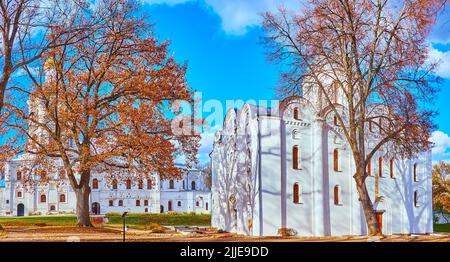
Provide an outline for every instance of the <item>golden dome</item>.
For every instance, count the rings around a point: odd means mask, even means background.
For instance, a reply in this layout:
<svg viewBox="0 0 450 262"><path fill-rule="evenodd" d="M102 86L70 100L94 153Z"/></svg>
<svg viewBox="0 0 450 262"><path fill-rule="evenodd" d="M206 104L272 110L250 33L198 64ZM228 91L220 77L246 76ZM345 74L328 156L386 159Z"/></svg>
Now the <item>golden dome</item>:
<svg viewBox="0 0 450 262"><path fill-rule="evenodd" d="M44 71L46 72L50 70L55 68L56 67L56 63L54 59L51 57L47 59L44 64Z"/></svg>

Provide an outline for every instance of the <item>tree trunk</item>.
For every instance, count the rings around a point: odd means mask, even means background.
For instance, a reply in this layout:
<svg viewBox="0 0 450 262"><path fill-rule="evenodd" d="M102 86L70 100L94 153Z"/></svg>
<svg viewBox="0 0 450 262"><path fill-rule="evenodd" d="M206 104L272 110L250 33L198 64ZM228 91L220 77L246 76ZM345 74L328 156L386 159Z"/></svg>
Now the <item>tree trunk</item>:
<svg viewBox="0 0 450 262"><path fill-rule="evenodd" d="M90 220L89 211L89 201L90 191L89 184L87 183L83 183L80 188L79 188L75 190L77 202L76 215L77 213L77 222L76 226L81 227L93 227L93 226Z"/></svg>
<svg viewBox="0 0 450 262"><path fill-rule="evenodd" d="M376 213L373 207L373 204L366 186L364 177L366 176L365 171L365 167L357 168L358 173L354 176L359 197L364 213L368 229L368 236L381 236L382 234L381 230L379 226Z"/></svg>

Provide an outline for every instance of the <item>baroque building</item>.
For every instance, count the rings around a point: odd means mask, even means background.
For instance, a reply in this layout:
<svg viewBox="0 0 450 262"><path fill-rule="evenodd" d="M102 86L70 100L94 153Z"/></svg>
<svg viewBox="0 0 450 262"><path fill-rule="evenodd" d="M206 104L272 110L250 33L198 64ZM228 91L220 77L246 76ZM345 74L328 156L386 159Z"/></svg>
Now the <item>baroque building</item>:
<svg viewBox="0 0 450 262"><path fill-rule="evenodd" d="M205 174L200 170L184 168L185 172L179 180L173 179L161 180L159 175L151 175L152 179L135 181L128 180L122 181L113 180L109 182L104 174L94 173L90 182L91 193L90 198L91 214L96 215L105 214L109 212L150 213L177 212L210 213L210 190L205 184ZM24 177L19 169L30 162L22 156L21 157L8 161L5 168L4 178L0 180L0 216L17 216L40 215L73 214L76 210L76 196L68 181L50 181L46 183L37 183L33 185L23 182Z"/></svg>
<svg viewBox="0 0 450 262"><path fill-rule="evenodd" d="M278 110L247 104L240 110L234 109L228 111L221 131L216 132L212 156L212 226L228 231L255 236L271 236L279 234L280 230L287 230L301 236L322 236L363 235L367 234L367 227L354 180L355 166L351 151L340 129L333 111L321 106L322 102L320 97L312 95L290 97L281 102ZM424 152L411 159L403 159L391 154L387 146L379 150L368 166L368 176L366 183L376 211L382 214L379 218L384 234L405 233L433 233L432 212L431 152ZM375 126L368 126L366 142L368 149L373 148L374 141L379 138L380 131ZM335 103L339 103L337 94Z"/></svg>

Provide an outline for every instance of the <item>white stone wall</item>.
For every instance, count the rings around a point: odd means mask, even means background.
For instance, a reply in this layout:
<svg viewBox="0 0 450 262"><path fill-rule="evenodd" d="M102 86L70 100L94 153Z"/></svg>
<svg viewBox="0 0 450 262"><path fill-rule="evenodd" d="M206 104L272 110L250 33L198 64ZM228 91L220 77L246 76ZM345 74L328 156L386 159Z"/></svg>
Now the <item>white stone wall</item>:
<svg viewBox="0 0 450 262"><path fill-rule="evenodd" d="M301 236L352 235L363 235L367 233L364 216L353 177L355 170L355 166L351 152L339 127L335 125L333 112L317 114L313 105L303 98L293 97L283 101L280 114L262 115L255 106L245 105L242 110L229 110L224 123L224 130L217 132L212 154L213 194L212 225L223 230L249 235L277 235L279 228L292 228ZM394 178L390 178L390 162L389 145L379 150L372 160L372 176L367 179L367 187L371 197L375 201L375 182L378 178L378 196L384 198L383 232L387 234L402 233L432 233L431 166L431 152L420 154L415 160L395 160ZM299 169L294 169L292 151L293 146L298 146L300 152ZM301 189L300 203L293 203L293 187L297 182ZM379 131L375 130L368 135L366 148L371 149ZM336 148L339 154L339 169L335 172L333 164L333 153ZM340 203L334 204L334 189L337 185L340 189ZM413 181L413 164L417 164L418 181ZM414 191L418 191L419 205L414 207ZM382 176L378 177L379 167L378 157L382 158ZM294 107L299 109L299 119L294 119L293 115ZM236 153L235 161L231 161Z"/></svg>

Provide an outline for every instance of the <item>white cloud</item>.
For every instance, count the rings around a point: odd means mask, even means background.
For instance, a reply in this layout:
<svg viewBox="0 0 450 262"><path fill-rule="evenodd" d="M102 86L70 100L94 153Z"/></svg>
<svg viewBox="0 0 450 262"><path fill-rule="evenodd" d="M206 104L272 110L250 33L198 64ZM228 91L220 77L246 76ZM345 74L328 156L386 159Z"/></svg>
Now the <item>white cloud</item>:
<svg viewBox="0 0 450 262"><path fill-rule="evenodd" d="M289 9L298 9L302 0L197 0L202 2L221 18L222 28L227 34L234 35L242 35L246 33L249 28L261 25L261 13L268 11L276 11L281 5ZM142 0L148 4L163 4L174 5L189 2L194 2L195 0Z"/></svg>
<svg viewBox="0 0 450 262"><path fill-rule="evenodd" d="M443 132L438 130L438 131L433 132L431 137L430 139L434 144L434 146L432 150L433 158L433 162L438 162L442 160L449 161L450 163L450 139L449 135Z"/></svg>
<svg viewBox="0 0 450 262"><path fill-rule="evenodd" d="M433 48L430 48L429 57L429 61L432 62L439 62L438 66L436 70L436 74L441 77L450 79L450 51L444 52L438 50Z"/></svg>

